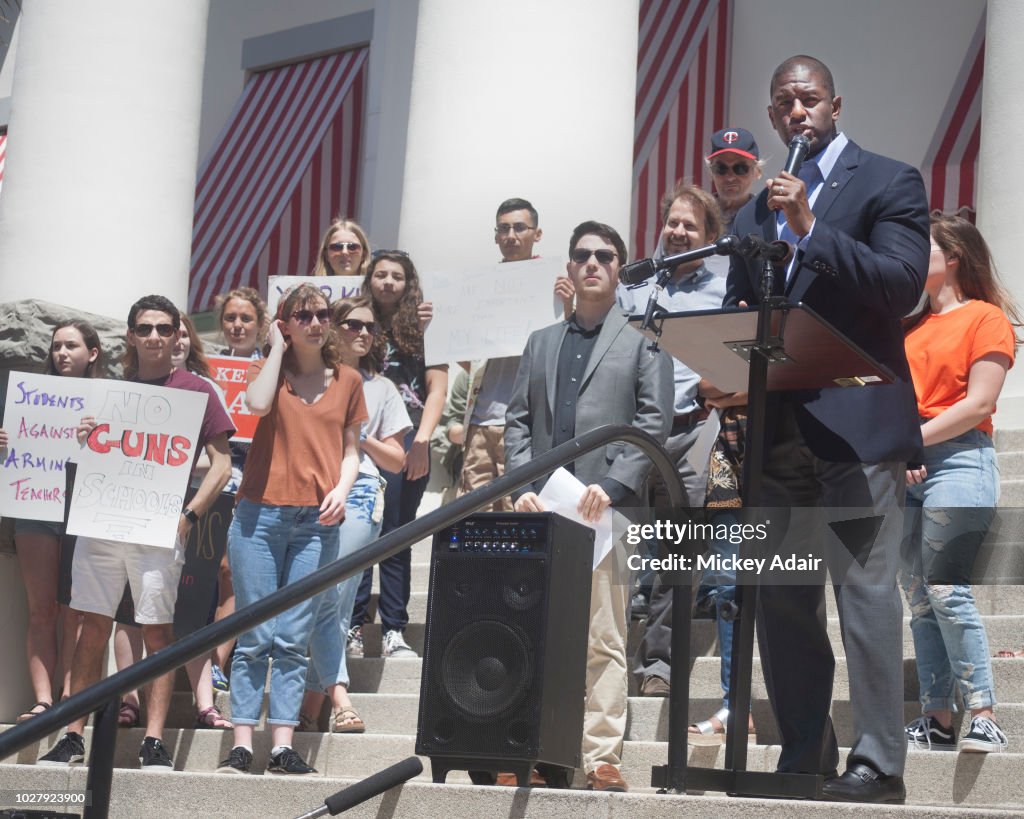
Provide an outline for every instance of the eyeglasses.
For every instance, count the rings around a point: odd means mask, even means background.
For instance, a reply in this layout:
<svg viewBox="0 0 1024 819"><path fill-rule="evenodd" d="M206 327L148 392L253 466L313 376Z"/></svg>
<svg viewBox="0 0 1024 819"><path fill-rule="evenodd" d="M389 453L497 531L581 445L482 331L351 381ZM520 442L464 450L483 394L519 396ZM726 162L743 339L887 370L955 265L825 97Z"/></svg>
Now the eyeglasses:
<svg viewBox="0 0 1024 819"><path fill-rule="evenodd" d="M356 319L344 319L338 323L343 327L357 334L361 333L365 329L369 335L374 335L376 330L376 322L366 322Z"/></svg>
<svg viewBox="0 0 1024 819"><path fill-rule="evenodd" d="M325 324L330 320L332 312L330 309L323 309L315 311L307 310L295 310L291 315L300 325L309 325L315 317L320 324Z"/></svg>
<svg viewBox="0 0 1024 819"><path fill-rule="evenodd" d="M351 253L354 253L362 249L362 245L357 242L333 242L328 245L328 250L335 252L347 251Z"/></svg>
<svg viewBox="0 0 1024 819"><path fill-rule="evenodd" d="M157 324L141 323L134 326L132 329L134 335L141 338L148 338L155 329L161 338L169 338L174 334L175 330L172 324L166 323Z"/></svg>
<svg viewBox="0 0 1024 819"><path fill-rule="evenodd" d="M586 263L592 254L600 264L609 264L618 256L615 252L604 249L591 250L582 248L577 248L570 253L572 261L578 264Z"/></svg>
<svg viewBox="0 0 1024 819"><path fill-rule="evenodd" d="M522 222L518 222L514 224L500 223L495 228L495 232L499 235L506 236L513 231L518 235L531 230L536 229L532 226Z"/></svg>
<svg viewBox="0 0 1024 819"><path fill-rule="evenodd" d="M716 162L711 165L711 170L714 176L723 176L731 172L738 176L745 176L751 171L751 165L747 163L741 162L731 165L721 162Z"/></svg>
<svg viewBox="0 0 1024 819"><path fill-rule="evenodd" d="M390 250L380 249L375 251L371 255L372 259L376 259L384 255L392 254L407 258L409 257L408 251L400 250Z"/></svg>

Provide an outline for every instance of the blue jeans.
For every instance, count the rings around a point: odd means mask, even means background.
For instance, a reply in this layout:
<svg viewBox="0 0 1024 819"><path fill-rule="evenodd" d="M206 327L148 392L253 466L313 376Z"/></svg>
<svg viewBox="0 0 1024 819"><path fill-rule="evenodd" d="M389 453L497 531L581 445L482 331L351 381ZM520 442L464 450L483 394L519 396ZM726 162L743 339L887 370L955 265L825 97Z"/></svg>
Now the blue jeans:
<svg viewBox="0 0 1024 819"><path fill-rule="evenodd" d="M349 682L346 659L346 644L356 593L363 574L358 572L322 594L318 613L310 642L310 662L306 685L308 691L325 692L328 687L339 683L348 688ZM379 536L382 523L380 512L376 507L384 480L374 475L360 474L346 500L346 516L340 527L340 546L338 558L345 557L359 550Z"/></svg>
<svg viewBox="0 0 1024 819"><path fill-rule="evenodd" d="M720 653L720 674L723 693L723 708L730 708L729 695L733 633L733 619L724 617L722 613L731 611L736 591L736 575L734 570L728 569L719 570L709 567L704 570L696 596L696 602L699 607L702 600L709 599L713 601L716 612L716 623ZM716 540L709 544L708 552L723 558L730 558L736 555L738 547L727 540ZM737 514L732 511L709 510L709 521L715 524L733 525L739 522Z"/></svg>
<svg viewBox="0 0 1024 819"><path fill-rule="evenodd" d="M241 500L237 506L228 536L228 551L238 610L243 608L304 577L335 559L339 548L339 526L321 526L318 507L294 507L267 505ZM297 725L305 684L307 665L306 654L319 600L318 595L238 636L231 669L231 719L239 725L255 725L259 720L269 660L273 659L269 700L268 724Z"/></svg>
<svg viewBox="0 0 1024 819"><path fill-rule="evenodd" d="M908 487L903 552L904 569L900 580L910 607L922 707L924 711L956 710L955 689L959 687L966 709L982 709L996 705L987 636L970 587L971 572L981 544L993 518L999 491L999 477L994 448L988 435L974 428L953 439L925 448L926 481Z"/></svg>

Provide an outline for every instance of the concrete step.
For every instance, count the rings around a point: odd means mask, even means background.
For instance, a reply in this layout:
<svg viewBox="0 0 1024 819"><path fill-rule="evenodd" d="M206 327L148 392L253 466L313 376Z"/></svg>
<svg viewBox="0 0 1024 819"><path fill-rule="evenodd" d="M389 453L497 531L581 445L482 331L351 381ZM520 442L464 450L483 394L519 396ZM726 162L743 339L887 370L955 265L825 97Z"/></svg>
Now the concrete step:
<svg viewBox="0 0 1024 819"><path fill-rule="evenodd" d="M782 816L798 819L863 819L865 806L853 804L736 798L728 800L720 795L657 795L646 789L625 794L605 794L582 790L519 789L452 784L433 785L419 778L344 813L357 819L421 819L425 816L448 817L515 817L523 819L565 819L570 816L603 819L639 816L649 819L677 819L682 812L691 819L722 819L723 815L740 815L750 819L767 819ZM321 806L326 796L354 782L352 778L314 777L229 776L199 773L182 776L115 768L112 788L111 819L179 819L185 811L196 817L216 816L222 819L281 819ZM38 790L85 791L86 770L65 770L0 765L0 787ZM1020 811L944 805L940 806L870 806L871 815L885 819L1006 819L1019 816Z"/></svg>
<svg viewBox="0 0 1024 819"><path fill-rule="evenodd" d="M975 585L972 589L980 613L984 615L993 614L1024 614L1024 585Z"/></svg>
<svg viewBox="0 0 1024 819"><path fill-rule="evenodd" d="M1024 478L1005 478L1000 481L1000 491L999 506L1003 507L1018 508L1024 505Z"/></svg>
<svg viewBox="0 0 1024 819"><path fill-rule="evenodd" d="M1019 785L1024 773L1024 753L968 754L911 751L908 756L905 776L910 804L1017 808L1024 806ZM363 778L414 753L414 735L362 736L296 734L294 747L323 777ZM165 742L175 759L175 770L209 775L230 750L230 732L184 731L165 731ZM622 774L635 791L649 790L651 766L666 764L667 743L626 741L623 752ZM58 738L55 734L50 741L27 747L18 756L19 765L0 765L0 790L15 787L5 782L40 781L40 769L31 763ZM121 733L115 753L115 765L120 768L137 769L137 754L143 732L137 729ZM754 745L748 749L747 768L753 771L774 771L779 751L778 746ZM690 765L721 768L724 758L723 746L690 748ZM254 744L255 769L265 766L272 740L266 731L256 733ZM203 776L178 777L167 773L155 785L169 802L167 789L180 781L186 790L190 783L201 783ZM253 777L221 776L214 782L223 781L221 788L239 788L231 782L254 782ZM481 815L470 804L464 804L454 815ZM251 807L253 797L243 785L238 794ZM54 781L68 781L67 769L54 772ZM424 759L425 772L417 779L429 780L429 766ZM449 777L453 781L466 781L464 773ZM195 813L190 801L179 803L179 815L184 803ZM281 787L282 778L272 777ZM848 751L840 750L840 760Z"/></svg>
<svg viewBox="0 0 1024 819"><path fill-rule="evenodd" d="M996 449L1000 454L1000 458L1003 452L1024 451L1024 429L1011 429L995 428L993 440Z"/></svg>
<svg viewBox="0 0 1024 819"><path fill-rule="evenodd" d="M1010 479L1024 478L1024 451L1018 451L998 452L998 460L1000 479L1003 481Z"/></svg>

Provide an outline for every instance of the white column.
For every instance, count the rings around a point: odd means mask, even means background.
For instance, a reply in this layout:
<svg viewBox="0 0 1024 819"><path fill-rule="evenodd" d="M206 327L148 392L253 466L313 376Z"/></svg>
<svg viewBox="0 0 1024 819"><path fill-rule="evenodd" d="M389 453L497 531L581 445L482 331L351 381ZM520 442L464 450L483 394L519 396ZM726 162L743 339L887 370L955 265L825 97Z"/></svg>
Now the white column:
<svg viewBox="0 0 1024 819"><path fill-rule="evenodd" d="M420 270L464 268L501 259L493 240L494 213L499 202L513 196L529 199L538 210L544 234L535 251L545 256L565 256L572 227L589 218L609 223L627 239L630 215L638 14L638 0L523 0L512 5L492 0L420 0L419 4L398 246L411 252ZM429 280L423 282L429 298Z"/></svg>
<svg viewBox="0 0 1024 819"><path fill-rule="evenodd" d="M1016 0L988 0L985 47L977 222L991 249L1001 278L1018 304L1024 306L1024 268L1018 246L1021 193L1024 188L1024 165L1007 160L1006 148L1024 132L1024 98L1020 93L1019 83L1024 74L1024 51L1020 47L1024 34L1024 4ZM1018 364L1009 373L999 402L995 425L1003 429L1024 429L1024 368Z"/></svg>
<svg viewBox="0 0 1024 819"><path fill-rule="evenodd" d="M159 292L183 307L186 302L208 0L107 0L99 5L66 0L32 0L21 15L3 193L0 199L0 302L34 297L117 318L126 318L129 306L140 296Z"/></svg>

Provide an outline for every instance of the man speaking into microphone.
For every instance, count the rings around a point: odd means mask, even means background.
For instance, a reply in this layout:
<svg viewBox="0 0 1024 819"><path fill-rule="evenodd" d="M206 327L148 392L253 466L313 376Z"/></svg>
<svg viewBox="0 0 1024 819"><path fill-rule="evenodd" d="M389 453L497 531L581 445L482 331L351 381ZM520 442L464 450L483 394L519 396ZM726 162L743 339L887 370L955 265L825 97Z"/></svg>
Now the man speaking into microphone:
<svg viewBox="0 0 1024 819"><path fill-rule="evenodd" d="M785 171L766 181L766 189L738 213L734 229L740 237L754 233L765 241L785 240L796 248L791 257L775 266L773 293L808 306L896 375L894 383L869 387L771 394L766 411L767 446L761 505L765 507L855 507L885 521L867 550L858 555L867 581L850 582L830 564L848 669L854 732L844 774L827 780L823 790L827 799L864 802L902 802L905 796L903 776L907 745L903 729L902 611L895 575L900 536L898 511L904 504L906 461L915 459L922 445L913 389L903 349L900 319L917 304L925 280L929 253L929 226L925 189L918 171L906 164L863 150L836 128L842 106L830 70L818 59L800 54L776 67L770 82L769 120L787 147L799 135L808 140L806 159L799 163L799 139L792 149L796 174ZM762 587L758 613L761 660L769 694L782 737L779 771L833 774L838 766L837 742L829 714L835 661L826 629L823 585L767 585ZM734 256L728 278L725 306L760 302L761 262Z"/></svg>

